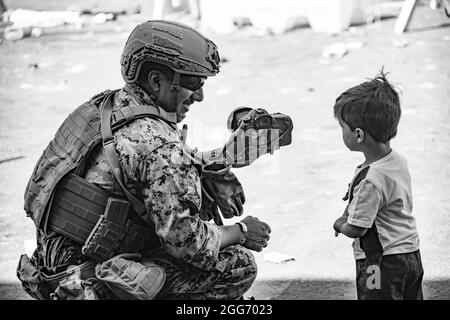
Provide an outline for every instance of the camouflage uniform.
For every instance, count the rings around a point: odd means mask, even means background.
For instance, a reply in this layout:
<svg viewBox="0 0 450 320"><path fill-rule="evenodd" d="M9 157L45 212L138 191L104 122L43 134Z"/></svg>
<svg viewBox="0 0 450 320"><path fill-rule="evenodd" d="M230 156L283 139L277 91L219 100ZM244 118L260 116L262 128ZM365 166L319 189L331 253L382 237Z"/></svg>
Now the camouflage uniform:
<svg viewBox="0 0 450 320"><path fill-rule="evenodd" d="M200 166L185 162L185 151L178 128L158 119L144 118L133 121L115 132L116 149L125 183L129 190L143 200L162 245L147 252L155 263L164 267L166 271L166 283L156 298L163 299L232 299L243 295L250 287L256 276L256 266L253 255L246 249L237 245L220 250L221 232L217 225L201 220L198 213L201 206ZM61 267L82 262L87 258L81 254L81 245L54 233L47 235L38 231L38 253L40 264L55 271ZM103 147L99 146L93 151L85 173L85 179L114 194L123 195L121 188L115 179L105 156ZM113 109L138 104L154 105L148 95L136 85L128 84L114 95Z"/></svg>

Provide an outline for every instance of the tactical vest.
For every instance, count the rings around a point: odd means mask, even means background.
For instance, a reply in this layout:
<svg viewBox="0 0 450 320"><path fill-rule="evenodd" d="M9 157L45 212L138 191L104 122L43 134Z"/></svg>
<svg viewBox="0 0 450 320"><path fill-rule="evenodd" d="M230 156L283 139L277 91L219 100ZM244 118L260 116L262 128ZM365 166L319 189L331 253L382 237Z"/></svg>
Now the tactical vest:
<svg viewBox="0 0 450 320"><path fill-rule="evenodd" d="M125 187L124 192L131 201L131 206L127 199L112 198L106 191L80 177L91 153L102 140L106 150L105 141L114 142L108 146L115 146L112 132L137 119L147 117L160 119L172 125L176 124L176 114L167 112L160 107L146 105L126 106L114 111L110 100L118 90L107 90L95 96L89 101L80 106L68 116L56 133L54 138L46 148L37 163L25 191L25 201L24 208L28 216L32 218L37 228L56 231L80 243L84 243L83 253L98 260L110 257L112 252L105 255L101 242L107 246L115 246L116 251L121 250L139 251L142 243L149 240L149 234L156 235L145 223L134 223L127 218L128 211L141 214L145 207ZM122 187L123 184L113 164L113 171ZM87 248L89 243L94 243L97 248ZM118 249L118 241L127 242ZM114 160L118 162L117 157L114 153Z"/></svg>
<svg viewBox="0 0 450 320"><path fill-rule="evenodd" d="M363 236L359 238L360 246L364 252L368 261L372 265L380 265L383 253L383 249L381 243L379 239L378 233L376 225L374 220L372 225ZM358 173L349 187L349 189L343 199L344 201L348 200L349 205L353 199L354 195L354 190L357 185L366 177L369 170L370 166L367 166Z"/></svg>

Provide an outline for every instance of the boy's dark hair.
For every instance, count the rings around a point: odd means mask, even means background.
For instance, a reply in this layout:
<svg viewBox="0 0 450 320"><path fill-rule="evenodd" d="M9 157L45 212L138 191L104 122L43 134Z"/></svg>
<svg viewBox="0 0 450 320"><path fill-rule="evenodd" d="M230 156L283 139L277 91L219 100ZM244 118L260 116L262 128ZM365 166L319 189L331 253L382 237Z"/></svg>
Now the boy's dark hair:
<svg viewBox="0 0 450 320"><path fill-rule="evenodd" d="M400 119L401 113L400 103L398 94L386 78L386 75L382 69L379 75L374 78L359 85L351 88L342 93L336 100L334 107L334 117L342 120L353 130L360 128L366 132L377 142L387 142L397 135L397 127Z"/></svg>

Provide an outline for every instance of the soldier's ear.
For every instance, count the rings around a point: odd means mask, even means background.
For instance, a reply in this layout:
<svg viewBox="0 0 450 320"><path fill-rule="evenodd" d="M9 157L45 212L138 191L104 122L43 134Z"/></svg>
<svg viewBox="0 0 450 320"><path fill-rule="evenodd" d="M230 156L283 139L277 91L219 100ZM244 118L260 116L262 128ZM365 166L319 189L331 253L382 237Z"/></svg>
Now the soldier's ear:
<svg viewBox="0 0 450 320"><path fill-rule="evenodd" d="M160 90L161 82L161 72L160 72L157 70L151 70L148 75L148 84L150 88L153 92L157 92Z"/></svg>

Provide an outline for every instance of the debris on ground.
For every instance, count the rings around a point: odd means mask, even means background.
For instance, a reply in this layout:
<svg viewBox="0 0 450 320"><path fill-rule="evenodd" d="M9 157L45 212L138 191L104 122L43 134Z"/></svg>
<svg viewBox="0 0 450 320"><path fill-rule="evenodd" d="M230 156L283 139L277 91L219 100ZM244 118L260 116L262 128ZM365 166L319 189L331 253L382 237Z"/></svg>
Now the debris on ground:
<svg viewBox="0 0 450 320"><path fill-rule="evenodd" d="M360 49L366 45L367 44L363 41L352 41L348 42L345 42L347 43L341 42L335 43L325 48L322 52L322 57L330 60L339 59L343 57L351 51Z"/></svg>
<svg viewBox="0 0 450 320"><path fill-rule="evenodd" d="M37 63L30 63L29 62L28 67L32 69L37 69L39 68L39 64Z"/></svg>
<svg viewBox="0 0 450 320"><path fill-rule="evenodd" d="M238 29L242 29L244 28L253 26L253 24L249 18L247 17L239 17L233 19L233 25Z"/></svg>
<svg viewBox="0 0 450 320"><path fill-rule="evenodd" d="M19 9L18 9L7 12L7 21L12 22L14 26L18 28L33 27L53 27L68 24L81 24L80 13L75 11L42 11Z"/></svg>
<svg viewBox="0 0 450 320"><path fill-rule="evenodd" d="M266 261L278 264L283 264L291 261L295 261L295 258L292 256L286 254L274 252L270 253L268 253L264 255L264 260L266 260Z"/></svg>
<svg viewBox="0 0 450 320"><path fill-rule="evenodd" d="M392 42L395 47L401 48L409 46L410 42L407 40L403 38L401 39L396 39L392 41L394 42Z"/></svg>
<svg viewBox="0 0 450 320"><path fill-rule="evenodd" d="M5 28L3 34L3 39L11 41L18 40L22 39L26 37L39 37L42 33L42 29L40 28L28 27L18 27L14 25L10 25Z"/></svg>
<svg viewBox="0 0 450 320"><path fill-rule="evenodd" d="M341 58L347 54L348 52L347 46L343 43L336 43L334 44L329 46L325 48L322 52L322 56L326 59L337 59Z"/></svg>
<svg viewBox="0 0 450 320"><path fill-rule="evenodd" d="M119 13L111 12L98 12L84 11L75 6L71 6L67 11L42 11L18 9L5 12L3 16L3 22L6 26L3 31L3 36L0 37L10 41L19 40L28 37L38 37L42 35L44 29L49 29L61 26L68 26L74 29L78 30L87 25L94 25L103 24L109 21L116 20Z"/></svg>
<svg viewBox="0 0 450 320"><path fill-rule="evenodd" d="M102 24L108 22L106 21L111 21L115 19L115 15L111 13L98 13L92 18L92 22L96 24Z"/></svg>

